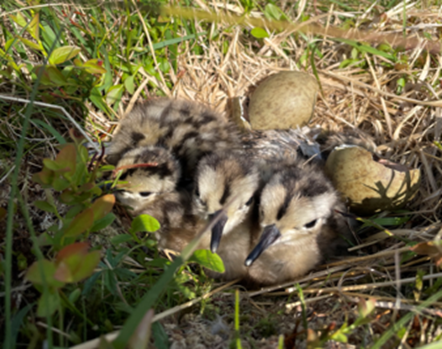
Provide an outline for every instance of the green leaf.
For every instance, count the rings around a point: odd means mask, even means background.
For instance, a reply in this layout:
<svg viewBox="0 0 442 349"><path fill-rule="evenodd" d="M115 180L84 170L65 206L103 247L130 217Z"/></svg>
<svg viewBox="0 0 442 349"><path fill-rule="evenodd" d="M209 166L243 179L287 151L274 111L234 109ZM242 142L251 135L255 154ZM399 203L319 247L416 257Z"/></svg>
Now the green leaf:
<svg viewBox="0 0 442 349"><path fill-rule="evenodd" d="M62 168L67 168L70 170L64 173L64 174L67 178L71 178L75 173L76 170L77 152L75 145L71 143L67 144L66 144L58 154L55 160L61 169Z"/></svg>
<svg viewBox="0 0 442 349"><path fill-rule="evenodd" d="M52 182L54 178L54 172L46 167L43 167L42 171L39 172L34 174L33 177L33 181L40 184L45 185L50 185Z"/></svg>
<svg viewBox="0 0 442 349"><path fill-rule="evenodd" d="M133 94L135 90L134 81L134 76L129 76L125 79L124 84L124 85L127 91L131 94Z"/></svg>
<svg viewBox="0 0 442 349"><path fill-rule="evenodd" d="M45 259L38 262L34 262L28 270L26 274L25 278L32 282L33 284L42 285L44 281L45 281L49 287L53 287L56 288L64 286L65 284L55 279L54 276L56 269L55 263ZM44 280L43 282L43 274L44 276Z"/></svg>
<svg viewBox="0 0 442 349"><path fill-rule="evenodd" d="M205 249L197 250L193 253L193 255L189 258L189 262L195 262L206 268L207 268L216 272L223 273L225 269L223 262L219 255L210 251Z"/></svg>
<svg viewBox="0 0 442 349"><path fill-rule="evenodd" d="M27 21L26 20L20 12L18 12L16 16L12 15L9 15L10 19L11 19L17 24L22 27L25 27L27 25Z"/></svg>
<svg viewBox="0 0 442 349"><path fill-rule="evenodd" d="M57 191L62 191L66 189L70 186L70 182L63 178L55 178L52 183L52 187Z"/></svg>
<svg viewBox="0 0 442 349"><path fill-rule="evenodd" d="M40 317L45 317L50 316L59 308L60 304L60 300L58 292L48 292L43 294L42 294L38 302L37 315Z"/></svg>
<svg viewBox="0 0 442 349"><path fill-rule="evenodd" d="M24 38L20 37L18 39L24 44L30 48L39 51L41 51L41 47L38 44Z"/></svg>
<svg viewBox="0 0 442 349"><path fill-rule="evenodd" d="M93 74L103 74L107 72L105 68L101 65L103 64L102 60L98 59L91 59L84 63L82 66L88 73Z"/></svg>
<svg viewBox="0 0 442 349"><path fill-rule="evenodd" d="M27 30L35 40L39 40L39 13L36 13L34 17L32 19L27 28Z"/></svg>
<svg viewBox="0 0 442 349"><path fill-rule="evenodd" d="M259 27L256 27L251 30L251 35L258 39L266 38L269 37L267 31Z"/></svg>
<svg viewBox="0 0 442 349"><path fill-rule="evenodd" d="M46 67L45 68L45 76L49 81L51 83L59 87L66 85L68 82L63 74L57 67L53 66L48 66Z"/></svg>
<svg viewBox="0 0 442 349"><path fill-rule="evenodd" d="M83 233L93 226L94 220L94 212L90 207L79 214L73 219L64 233L64 237L75 237Z"/></svg>
<svg viewBox="0 0 442 349"><path fill-rule="evenodd" d="M121 97L124 91L124 86L123 84L119 84L110 87L106 95L106 101L109 105L113 105L116 101L117 102L121 100Z"/></svg>
<svg viewBox="0 0 442 349"><path fill-rule="evenodd" d="M55 65L63 63L71 59L77 55L81 50L81 49L75 46L64 46L54 50L50 56L49 61L50 64Z"/></svg>
<svg viewBox="0 0 442 349"><path fill-rule="evenodd" d="M73 281L71 282L78 282L92 275L100 260L101 256L101 255L100 251L92 251L82 258L81 263L82 264L78 265L77 269L73 271Z"/></svg>
<svg viewBox="0 0 442 349"><path fill-rule="evenodd" d="M133 241L133 237L131 235L127 234L120 234L110 239L111 243L116 245L119 244L124 243L129 241Z"/></svg>
<svg viewBox="0 0 442 349"><path fill-rule="evenodd" d="M52 171L57 172L66 172L70 171L70 168L67 167L62 164L57 163L55 160L47 159L43 159L43 163L45 167L46 168Z"/></svg>
<svg viewBox="0 0 442 349"><path fill-rule="evenodd" d="M48 202L46 201L35 201L34 204L34 206L40 209L40 210L52 213L56 213L56 211L55 207Z"/></svg>
<svg viewBox="0 0 442 349"><path fill-rule="evenodd" d="M94 221L97 221L101 219L107 215L112 209L114 204L115 204L115 196L112 194L108 194L103 196L98 199L91 205L90 209L92 209L94 213Z"/></svg>
<svg viewBox="0 0 442 349"><path fill-rule="evenodd" d="M116 217L115 216L112 212L110 212L102 218L94 222L94 224L90 230L91 233L99 231L103 229L112 224Z"/></svg>
<svg viewBox="0 0 442 349"><path fill-rule="evenodd" d="M281 9L275 5L268 3L265 7L264 13L265 17L266 17L271 20L275 20L286 19L286 17Z"/></svg>
<svg viewBox="0 0 442 349"><path fill-rule="evenodd" d="M142 214L133 219L131 226L131 233L135 234L139 232L154 232L160 229L160 224L155 218L151 216L146 214Z"/></svg>

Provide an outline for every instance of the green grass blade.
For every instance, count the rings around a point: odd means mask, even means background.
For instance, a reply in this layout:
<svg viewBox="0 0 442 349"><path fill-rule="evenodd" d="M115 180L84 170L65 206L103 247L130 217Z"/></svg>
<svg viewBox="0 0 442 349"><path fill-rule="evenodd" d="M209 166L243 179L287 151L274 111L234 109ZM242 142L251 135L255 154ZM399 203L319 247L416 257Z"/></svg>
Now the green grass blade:
<svg viewBox="0 0 442 349"><path fill-rule="evenodd" d="M66 142L66 140L64 138L53 126L42 121L37 119L32 119L31 121L36 124L44 128L50 132L56 139L60 144L65 144Z"/></svg>
<svg viewBox="0 0 442 349"><path fill-rule="evenodd" d="M335 38L334 40L345 43L363 52L369 53L375 55L385 58L395 63L397 59L392 55L367 45L362 44L356 41L351 40L347 39Z"/></svg>
<svg viewBox="0 0 442 349"><path fill-rule="evenodd" d="M200 36L205 35L208 33L206 31L198 33L189 35L188 35L181 37L166 40L159 43L157 43L153 44L154 51L155 50L160 49L171 45L183 42L187 40L195 39Z"/></svg>
<svg viewBox="0 0 442 349"><path fill-rule="evenodd" d="M433 303L439 300L442 296L442 290L441 290L435 294L424 301L418 306L414 312L410 312L405 315L399 320L397 322L393 323L391 327L386 331L384 333L370 349L381 349L384 345L400 328L405 327L408 322L412 320L416 313L417 312L428 307Z"/></svg>
<svg viewBox="0 0 442 349"><path fill-rule="evenodd" d="M175 273L184 262L183 257L178 257L162 275L159 279L142 299L127 321L117 337L113 343L115 349L124 349L129 341L129 340L146 313L146 309L149 309L153 307L156 301L169 283L173 278Z"/></svg>

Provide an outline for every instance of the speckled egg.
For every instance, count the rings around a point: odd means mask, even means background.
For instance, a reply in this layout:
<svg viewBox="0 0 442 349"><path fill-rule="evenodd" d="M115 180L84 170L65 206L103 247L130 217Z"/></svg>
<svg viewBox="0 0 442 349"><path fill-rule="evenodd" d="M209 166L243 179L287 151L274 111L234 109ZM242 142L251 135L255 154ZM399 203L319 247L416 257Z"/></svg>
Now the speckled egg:
<svg viewBox="0 0 442 349"><path fill-rule="evenodd" d="M316 79L307 73L294 71L278 73L267 78L257 87L250 98L248 113L250 123L253 129L261 130L272 129L284 129L301 127L307 124L310 120L313 114L316 98L319 88Z"/></svg>
<svg viewBox="0 0 442 349"><path fill-rule="evenodd" d="M420 169L409 170L406 166L393 163L383 159L376 159L372 153L361 147L344 145L334 149L326 161L326 172L332 180L335 187L344 197L348 199L351 211L363 215L369 215L381 211L399 208L415 196L420 184Z"/></svg>

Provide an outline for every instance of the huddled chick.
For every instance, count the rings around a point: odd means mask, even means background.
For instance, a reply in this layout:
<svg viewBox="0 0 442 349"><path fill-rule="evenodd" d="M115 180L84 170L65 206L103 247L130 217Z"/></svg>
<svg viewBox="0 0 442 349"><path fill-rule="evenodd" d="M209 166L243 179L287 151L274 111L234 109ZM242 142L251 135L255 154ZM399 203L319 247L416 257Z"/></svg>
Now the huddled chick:
<svg viewBox="0 0 442 349"><path fill-rule="evenodd" d="M120 122L119 130L113 137L106 160L111 164L117 164L131 150L146 146L160 146L171 152L180 163L182 171L182 179L192 181L197 162L205 155L211 153L215 149L227 149L238 146L239 142L238 133L234 125L226 120L218 113L200 104L183 100L160 98L150 100L139 105Z"/></svg>
<svg viewBox="0 0 442 349"><path fill-rule="evenodd" d="M202 219L208 221L218 214L222 215L212 229L211 234L203 236L200 247L208 248L219 255L224 262L225 273L221 275L211 274L214 276L229 280L247 276L247 269L243 262L250 251L251 243L251 230L256 221L253 216L253 207L254 197L260 186L260 177L257 165L241 151L230 152L224 151L219 151L203 158L198 165L195 178L195 186L193 196L194 213Z"/></svg>
<svg viewBox="0 0 442 349"><path fill-rule="evenodd" d="M307 162L302 157L318 156L316 145L305 147L307 143L297 130L279 131L275 130L255 132L240 138L236 128L212 110L198 104L179 100L155 99L139 106L122 121L109 149L108 161L123 171L120 178L123 182L118 189L117 198L121 203L130 207L134 216L144 213L149 214L159 220L161 228L156 234L160 248L181 251L215 215L222 214L210 233L202 237L199 247L218 253L224 262L226 272L221 275L209 272L210 275L228 280L240 277L255 285L270 285L290 280L307 272L335 250L334 246L342 243L339 233L346 235L347 229L343 219L335 210L342 206L330 182L318 166Z"/></svg>
<svg viewBox="0 0 442 349"><path fill-rule="evenodd" d="M252 239L254 247L246 259L245 263L248 267L248 281L253 284L262 285L276 284L291 280L308 272L326 258L334 254L341 246L344 251L345 239L351 239L349 230L343 216L336 210L344 210L332 185L318 166L301 161L297 163L281 164L274 172L262 190L259 199L259 229L254 231Z"/></svg>

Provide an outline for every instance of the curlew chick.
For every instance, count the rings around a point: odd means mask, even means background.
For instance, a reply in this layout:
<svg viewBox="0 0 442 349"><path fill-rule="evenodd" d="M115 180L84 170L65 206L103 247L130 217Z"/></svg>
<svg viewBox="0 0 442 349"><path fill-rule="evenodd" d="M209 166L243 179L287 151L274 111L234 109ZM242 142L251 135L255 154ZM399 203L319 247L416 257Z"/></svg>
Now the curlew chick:
<svg viewBox="0 0 442 349"><path fill-rule="evenodd" d="M184 177L188 179L193 177L196 166L201 157L218 149L227 149L239 145L239 137L234 124L229 122L216 112L201 104L183 100L156 98L139 105L121 121L119 129L115 135L107 152L107 161L112 164L117 164L124 154L133 149L146 146L162 146L171 152L181 164Z"/></svg>
<svg viewBox="0 0 442 349"><path fill-rule="evenodd" d="M213 228L210 243L210 248L212 252L217 252L222 236L228 234L242 223L247 217L253 202L255 192L258 190L260 183L260 177L258 169L255 165L254 161L243 152L232 152L222 151L207 156L202 159L198 165L196 173L194 195L193 201L195 213L205 220L210 219L221 211L226 206L223 215ZM242 227L241 231L248 228Z"/></svg>
<svg viewBox="0 0 442 349"><path fill-rule="evenodd" d="M291 280L308 272L334 251L337 246L344 242L339 238L340 233L344 235L348 232L344 219L334 210L341 207L338 196L330 182L316 165L304 163L295 165L283 165L275 171L261 192L259 206L259 220L260 228L257 235L253 238L255 246L246 259L245 265L249 266L249 281L255 284L262 285L276 284Z"/></svg>
<svg viewBox="0 0 442 349"><path fill-rule="evenodd" d="M123 204L131 207L132 211L132 215L138 215L145 205L155 200L158 195L162 193L169 193L175 191L181 174L180 165L173 155L166 149L154 146L146 146L127 151L117 164L116 169L124 170L119 180L126 182L125 184L120 184L117 189L116 198Z"/></svg>

